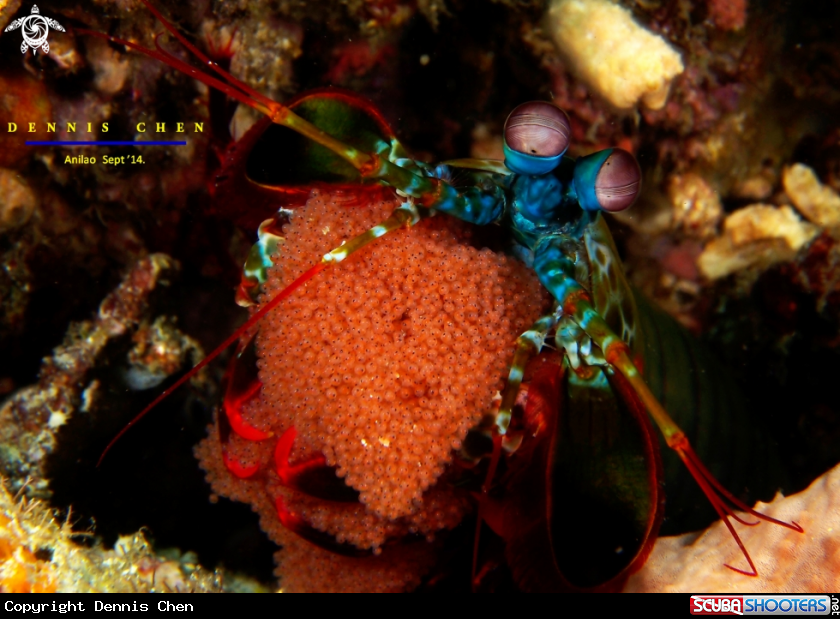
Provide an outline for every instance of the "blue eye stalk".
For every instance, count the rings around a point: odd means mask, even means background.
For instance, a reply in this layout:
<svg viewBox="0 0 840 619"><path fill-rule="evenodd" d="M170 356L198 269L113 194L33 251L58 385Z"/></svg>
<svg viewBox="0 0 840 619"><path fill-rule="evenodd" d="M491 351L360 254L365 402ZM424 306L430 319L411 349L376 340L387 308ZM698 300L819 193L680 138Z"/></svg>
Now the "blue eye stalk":
<svg viewBox="0 0 840 619"><path fill-rule="evenodd" d="M505 156L505 165L512 171L519 174L534 175L541 175L552 171L558 166L563 156L563 153L553 157L540 157L518 152L512 149L505 143L503 148Z"/></svg>
<svg viewBox="0 0 840 619"><path fill-rule="evenodd" d="M609 212L617 212L629 208L635 201L641 189L641 172L638 162L632 154L620 148L609 148L578 159L575 163L573 182L578 201L582 208L589 211L603 210Z"/></svg>

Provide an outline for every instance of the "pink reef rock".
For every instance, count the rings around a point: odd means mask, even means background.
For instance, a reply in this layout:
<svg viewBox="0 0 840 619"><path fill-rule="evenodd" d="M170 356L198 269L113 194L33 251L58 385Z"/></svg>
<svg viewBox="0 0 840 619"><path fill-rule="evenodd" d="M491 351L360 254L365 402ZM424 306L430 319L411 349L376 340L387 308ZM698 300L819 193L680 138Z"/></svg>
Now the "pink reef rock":
<svg viewBox="0 0 840 619"><path fill-rule="evenodd" d="M717 27L723 30L735 31L743 29L746 23L747 11L747 0L711 0L708 4L709 16Z"/></svg>
<svg viewBox="0 0 840 619"><path fill-rule="evenodd" d="M786 498L779 496L769 504L758 504L757 511L787 522L795 521L803 527L804 533L766 523L751 527L734 524L756 566L759 577L744 576L726 568L725 563L741 569L748 569L745 559L723 523L719 521L703 532L659 539L648 561L641 570L629 579L625 592L800 593L840 591L840 464L815 481L804 491Z"/></svg>

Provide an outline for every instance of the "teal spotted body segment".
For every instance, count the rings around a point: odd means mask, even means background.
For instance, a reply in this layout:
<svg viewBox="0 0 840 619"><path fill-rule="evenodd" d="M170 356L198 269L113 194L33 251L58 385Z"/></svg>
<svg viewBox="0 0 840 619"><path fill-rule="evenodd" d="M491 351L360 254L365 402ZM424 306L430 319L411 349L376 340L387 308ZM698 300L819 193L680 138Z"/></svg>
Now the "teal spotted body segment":
<svg viewBox="0 0 840 619"><path fill-rule="evenodd" d="M575 279L576 267L576 260L566 252L569 238L564 235L547 235L540 238L534 250L534 268L541 282L561 304L561 308L571 296L585 292L585 288Z"/></svg>
<svg viewBox="0 0 840 619"><path fill-rule="evenodd" d="M592 302L593 294L588 287L580 283L578 274L580 270L578 262L583 260L590 273L594 271L595 275L589 282L590 286L593 278L602 287L611 288L607 291L599 290L597 294L620 307L628 303L632 303L632 295L620 285L613 289L610 285L609 278L600 273L599 265L593 264L585 245L566 235L555 234L541 237L534 251L534 268L541 282L557 300L564 315L568 314L580 328L600 349L604 354L612 345L619 345L624 342L607 323L601 314L610 307L598 307ZM635 325L626 323L632 316L632 312L626 316L619 308L622 323L620 332L627 333L635 332ZM602 251L607 251L612 248L602 247Z"/></svg>
<svg viewBox="0 0 840 619"><path fill-rule="evenodd" d="M570 185L563 182L554 175L545 175L540 177L533 178L518 176L511 179L511 190L516 198L512 203L511 218L514 228L524 243L533 249L537 239L550 229L557 230L557 221L552 220L557 214L567 211L563 207L568 204L574 204L575 199L574 194L570 194Z"/></svg>
<svg viewBox="0 0 840 619"><path fill-rule="evenodd" d="M641 354L645 346L643 335L644 331L639 326L641 321L636 301L637 296L628 281L612 236L603 217L598 217L586 228L583 236L586 259L585 264L589 270L580 280L590 282L589 289L593 305L612 331L637 354Z"/></svg>

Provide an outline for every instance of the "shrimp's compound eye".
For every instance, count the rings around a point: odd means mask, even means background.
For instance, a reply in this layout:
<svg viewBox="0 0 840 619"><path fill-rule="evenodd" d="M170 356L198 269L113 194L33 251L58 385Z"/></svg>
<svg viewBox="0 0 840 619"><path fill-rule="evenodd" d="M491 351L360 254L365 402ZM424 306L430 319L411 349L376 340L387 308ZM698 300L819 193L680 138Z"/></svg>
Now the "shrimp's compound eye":
<svg viewBox="0 0 840 619"><path fill-rule="evenodd" d="M610 148L579 159L575 162L574 183L580 205L588 211L600 210L615 212L627 209L634 203L641 189L641 171L637 161L631 153L619 148Z"/></svg>
<svg viewBox="0 0 840 619"><path fill-rule="evenodd" d="M554 169L569 146L571 130L568 115L552 103L541 101L535 101L520 105L513 110L506 121L504 130L506 165L514 172L534 175L546 173Z"/></svg>
<svg viewBox="0 0 840 619"><path fill-rule="evenodd" d="M520 105L513 110L506 121L504 131L505 142L513 151L538 157L555 157L562 154L567 150L570 140L570 124L567 115L559 108L549 102L535 101Z"/></svg>
<svg viewBox="0 0 840 619"><path fill-rule="evenodd" d="M627 209L633 204L641 189L641 172L639 164L633 155L623 149L614 149L601 167L596 179L595 188L595 193L602 209L609 212L615 212Z"/></svg>

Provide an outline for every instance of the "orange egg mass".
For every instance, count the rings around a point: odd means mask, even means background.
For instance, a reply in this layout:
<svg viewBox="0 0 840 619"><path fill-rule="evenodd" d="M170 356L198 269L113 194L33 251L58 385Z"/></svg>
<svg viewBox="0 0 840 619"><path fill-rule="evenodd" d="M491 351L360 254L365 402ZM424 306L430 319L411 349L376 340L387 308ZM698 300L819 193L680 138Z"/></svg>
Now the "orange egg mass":
<svg viewBox="0 0 840 619"><path fill-rule="evenodd" d="M256 343L261 391L242 410L247 423L278 436L292 425L298 432L291 458L292 463L321 452L345 483L359 491L359 504L342 504L318 500L282 487L272 469L275 438L255 443L233 435L225 450L244 465L262 464L268 474L247 480L237 479L224 468L216 431L196 449L216 493L252 504L269 536L281 546L278 571L285 590L405 590L416 586L435 559L434 533L457 525L471 507L471 497L447 483L448 467L470 428L493 409L493 397L503 387L516 340L549 306L549 300L533 272L515 259L471 245L472 226L439 213L410 228L393 231L305 284L260 323ZM333 195L314 192L305 207L296 210L263 289L262 302L267 301L336 246L387 218L399 202L395 199L342 202ZM273 503L277 497L315 528L374 555L363 559L336 555L306 542L281 526Z"/></svg>

